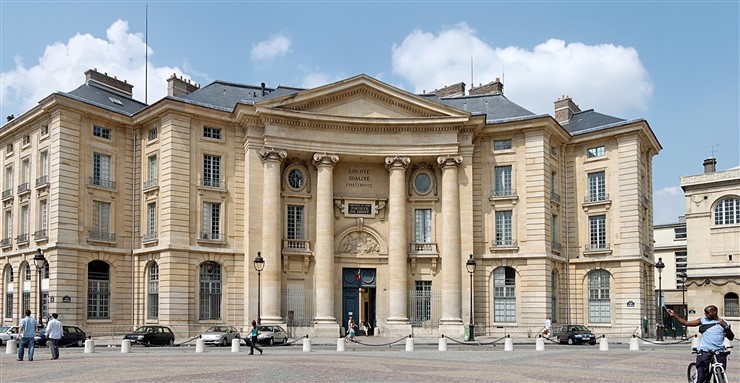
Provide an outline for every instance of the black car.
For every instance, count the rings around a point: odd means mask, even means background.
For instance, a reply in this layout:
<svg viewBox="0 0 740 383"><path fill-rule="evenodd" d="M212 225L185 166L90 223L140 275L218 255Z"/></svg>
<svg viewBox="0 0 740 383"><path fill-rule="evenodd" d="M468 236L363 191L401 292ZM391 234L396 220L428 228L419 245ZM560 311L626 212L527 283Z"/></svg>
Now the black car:
<svg viewBox="0 0 740 383"><path fill-rule="evenodd" d="M70 326L62 325L63 334L59 341L58 345L59 347L74 346L83 347L87 337L84 331L78 327L74 326ZM34 338L35 345L43 347L47 345L46 328L38 330Z"/></svg>
<svg viewBox="0 0 740 383"><path fill-rule="evenodd" d="M169 327L163 326L148 325L146 326L141 326L133 332L125 335L123 339L127 339L137 344L140 344L148 346L153 345L168 345L170 346L174 344L175 336Z"/></svg>
<svg viewBox="0 0 740 383"><path fill-rule="evenodd" d="M596 345L596 337L586 326L582 325L566 325L561 327L557 335L558 341L560 343L567 343L571 345L581 343L588 343L591 345Z"/></svg>

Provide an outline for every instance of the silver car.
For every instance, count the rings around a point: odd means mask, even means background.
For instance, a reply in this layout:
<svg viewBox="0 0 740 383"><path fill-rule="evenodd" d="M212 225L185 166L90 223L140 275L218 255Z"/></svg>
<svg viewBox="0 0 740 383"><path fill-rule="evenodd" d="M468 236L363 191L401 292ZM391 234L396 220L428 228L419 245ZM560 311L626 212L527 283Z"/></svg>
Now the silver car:
<svg viewBox="0 0 740 383"><path fill-rule="evenodd" d="M203 339L205 344L210 344L218 346L224 346L231 345L232 339L240 339L239 333L233 326L221 325L217 325L211 327L206 331L200 335L200 338Z"/></svg>
<svg viewBox="0 0 740 383"><path fill-rule="evenodd" d="M257 328L259 332L258 339L258 343L273 345L277 342L284 344L286 344L288 340L287 332L280 326L276 325L258 325Z"/></svg>
<svg viewBox="0 0 740 383"><path fill-rule="evenodd" d="M7 343L9 340L13 340L18 338L19 326L2 326L0 329L0 346Z"/></svg>

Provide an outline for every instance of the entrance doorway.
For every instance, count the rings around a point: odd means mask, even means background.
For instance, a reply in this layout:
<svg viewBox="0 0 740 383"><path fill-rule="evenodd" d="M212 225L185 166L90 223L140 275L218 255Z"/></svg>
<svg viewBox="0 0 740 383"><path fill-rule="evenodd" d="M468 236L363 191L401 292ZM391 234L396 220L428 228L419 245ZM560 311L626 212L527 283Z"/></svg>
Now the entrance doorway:
<svg viewBox="0 0 740 383"><path fill-rule="evenodd" d="M342 271L342 321L341 325L346 331L350 314L358 327L356 333L359 335L373 335L376 322L376 269L364 269L344 268Z"/></svg>

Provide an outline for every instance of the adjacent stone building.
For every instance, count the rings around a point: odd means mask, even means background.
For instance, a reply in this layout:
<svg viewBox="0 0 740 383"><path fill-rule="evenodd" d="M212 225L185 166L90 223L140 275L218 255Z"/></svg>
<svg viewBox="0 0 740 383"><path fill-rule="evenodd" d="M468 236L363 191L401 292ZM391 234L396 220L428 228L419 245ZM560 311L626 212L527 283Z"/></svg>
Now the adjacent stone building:
<svg viewBox="0 0 740 383"><path fill-rule="evenodd" d="M534 114L505 98L500 80L469 90L461 82L427 94L411 94L363 74L313 89L255 86L218 81L202 88L173 75L168 81L169 96L148 106L133 99L130 84L91 69L84 84L73 91L53 93L0 129L2 201L3 214L0 259L3 323L16 323L24 307L37 307L39 281L45 309L58 312L65 320L94 334L117 333L148 322L169 325L183 339L219 322L242 326L259 316L263 323L284 323L294 335L337 336L351 314L374 335L441 334L460 337L472 314L478 334L513 333L520 336L535 335L549 316L556 324L584 323L600 334L632 334L644 313L654 310L652 231L652 158L662 149L646 120L625 120L579 108L569 96L557 99L553 116ZM38 282L31 260L39 247L50 265ZM465 264L472 254L477 266L470 280ZM253 262L259 253L265 268L258 273Z"/></svg>

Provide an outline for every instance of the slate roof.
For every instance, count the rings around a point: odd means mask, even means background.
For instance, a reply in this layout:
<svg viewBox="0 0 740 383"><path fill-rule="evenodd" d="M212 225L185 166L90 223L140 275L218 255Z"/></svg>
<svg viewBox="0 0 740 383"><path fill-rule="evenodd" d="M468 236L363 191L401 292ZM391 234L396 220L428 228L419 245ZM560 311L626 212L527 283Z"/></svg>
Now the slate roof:
<svg viewBox="0 0 740 383"><path fill-rule="evenodd" d="M212 106L223 110L232 111L237 103L253 103L263 98L261 86L240 84L222 81L216 81L210 84L180 98L203 106ZM265 88L266 92L271 92L275 89L269 88Z"/></svg>
<svg viewBox="0 0 740 383"><path fill-rule="evenodd" d="M488 123L525 117L537 117L534 113L512 102L501 93L493 94L466 96L461 96L445 97L439 98L432 94L422 94L420 96L436 102L468 112L474 115L480 115L485 114Z"/></svg>
<svg viewBox="0 0 740 383"><path fill-rule="evenodd" d="M109 110L115 112L130 116L145 108L147 104L140 102L125 94L111 90L109 88L99 85L94 82L87 82L75 90L68 92L59 92L57 93L89 104L98 106Z"/></svg>
<svg viewBox="0 0 740 383"><path fill-rule="evenodd" d="M574 115L567 121L560 124L572 135L589 132L592 131L617 125L628 122L626 120L596 112L592 109L591 109L572 114Z"/></svg>

